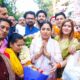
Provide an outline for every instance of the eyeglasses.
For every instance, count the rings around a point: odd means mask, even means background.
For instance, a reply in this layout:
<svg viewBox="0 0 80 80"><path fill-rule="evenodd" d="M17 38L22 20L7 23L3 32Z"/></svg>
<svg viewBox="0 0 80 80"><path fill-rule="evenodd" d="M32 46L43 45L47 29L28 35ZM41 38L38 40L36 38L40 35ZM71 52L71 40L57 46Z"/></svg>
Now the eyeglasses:
<svg viewBox="0 0 80 80"><path fill-rule="evenodd" d="M25 18L29 20L34 20L36 18Z"/></svg>

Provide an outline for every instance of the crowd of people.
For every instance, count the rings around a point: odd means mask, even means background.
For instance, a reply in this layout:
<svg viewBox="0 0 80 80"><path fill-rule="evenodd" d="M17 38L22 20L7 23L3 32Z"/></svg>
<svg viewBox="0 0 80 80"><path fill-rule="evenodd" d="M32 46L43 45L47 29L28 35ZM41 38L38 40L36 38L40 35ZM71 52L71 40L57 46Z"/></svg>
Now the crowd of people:
<svg viewBox="0 0 80 80"><path fill-rule="evenodd" d="M80 80L80 21L76 21L69 18L62 12L57 13L49 19L46 12L44 10L40 10L36 13L32 11L28 11L26 12L16 21L14 16L12 15L8 15L8 12L6 7L0 5L0 80L24 80L24 68L27 67L31 67L33 70L33 66L36 70L39 69L43 71L45 75L49 75L48 76L47 80ZM25 45L25 40L27 37L31 37L33 39L29 48Z"/></svg>

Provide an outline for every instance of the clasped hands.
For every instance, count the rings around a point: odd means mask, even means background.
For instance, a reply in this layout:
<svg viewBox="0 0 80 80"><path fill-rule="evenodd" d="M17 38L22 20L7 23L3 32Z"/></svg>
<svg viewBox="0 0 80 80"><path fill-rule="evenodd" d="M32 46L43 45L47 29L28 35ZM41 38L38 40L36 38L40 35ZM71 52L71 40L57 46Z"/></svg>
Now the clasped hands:
<svg viewBox="0 0 80 80"><path fill-rule="evenodd" d="M46 48L47 44L47 43L44 39L43 42L39 52L39 54L43 55L49 59L51 59L51 55L50 54L47 50Z"/></svg>

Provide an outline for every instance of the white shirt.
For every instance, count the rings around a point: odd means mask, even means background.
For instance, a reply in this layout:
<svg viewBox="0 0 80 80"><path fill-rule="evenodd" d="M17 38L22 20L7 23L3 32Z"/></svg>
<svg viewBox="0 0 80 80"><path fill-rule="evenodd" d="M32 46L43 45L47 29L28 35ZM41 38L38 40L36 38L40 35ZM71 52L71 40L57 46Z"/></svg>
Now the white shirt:
<svg viewBox="0 0 80 80"><path fill-rule="evenodd" d="M80 59L80 51L76 51L78 52L74 53L74 55L70 55L67 61L67 64L63 72L62 79L65 80L80 80L80 61L78 62L79 57Z"/></svg>
<svg viewBox="0 0 80 80"><path fill-rule="evenodd" d="M25 26L23 26L19 24L17 24L16 27L16 33L18 33L23 36L25 35Z"/></svg>
<svg viewBox="0 0 80 80"><path fill-rule="evenodd" d="M42 55L36 60L35 65L37 67L48 73L52 67L51 66L49 63L51 62L55 63L53 62L58 62L62 61L61 51L59 46L58 42L50 38L49 39L46 47L48 52L48 54L49 52L51 56L51 60L50 60L46 57L43 55ZM31 58L38 52L39 52L42 44L42 40L41 37L39 37L33 40L30 48L30 52Z"/></svg>

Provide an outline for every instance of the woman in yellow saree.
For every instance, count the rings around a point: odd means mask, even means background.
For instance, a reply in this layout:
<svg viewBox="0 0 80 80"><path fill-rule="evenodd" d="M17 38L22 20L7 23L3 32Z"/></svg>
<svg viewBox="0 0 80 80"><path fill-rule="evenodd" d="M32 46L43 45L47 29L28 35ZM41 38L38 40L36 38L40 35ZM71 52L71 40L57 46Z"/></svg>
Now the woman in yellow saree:
<svg viewBox="0 0 80 80"><path fill-rule="evenodd" d="M7 47L4 53L9 59L10 61L13 72L15 73L17 77L16 76L16 80L22 80L23 76L23 67L20 61L19 57L19 53L20 53L22 48L24 44L24 40L22 36L16 33L13 33L9 40L8 47L8 49Z"/></svg>

